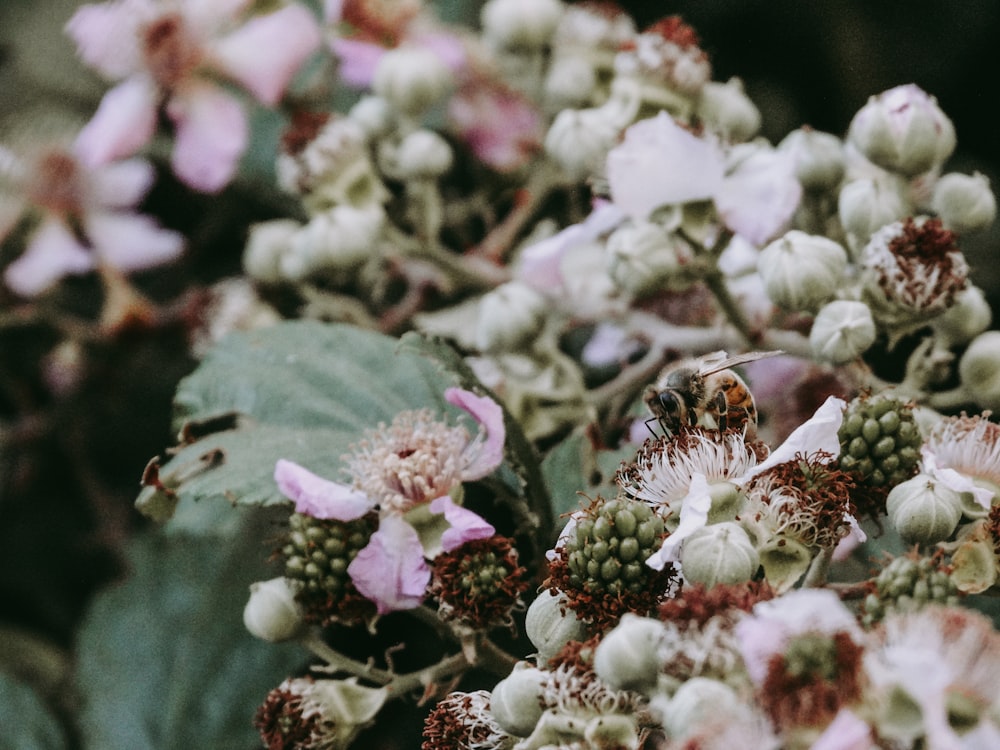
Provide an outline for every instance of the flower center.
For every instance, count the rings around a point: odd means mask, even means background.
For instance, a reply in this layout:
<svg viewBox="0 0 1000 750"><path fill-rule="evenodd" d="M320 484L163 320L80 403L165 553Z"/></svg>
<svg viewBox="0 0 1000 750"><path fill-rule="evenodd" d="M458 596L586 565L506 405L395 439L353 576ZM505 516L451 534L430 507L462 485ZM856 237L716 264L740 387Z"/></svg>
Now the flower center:
<svg viewBox="0 0 1000 750"><path fill-rule="evenodd" d="M178 13L171 13L161 17L146 27L143 38L144 50L147 65L153 77L160 86L169 90L174 88L199 64L201 57L201 49Z"/></svg>
<svg viewBox="0 0 1000 750"><path fill-rule="evenodd" d="M44 155L39 162L27 186L27 192L30 200L33 204L63 216L76 215L82 212L84 201L84 181L76 160L68 153L61 151L52 151Z"/></svg>

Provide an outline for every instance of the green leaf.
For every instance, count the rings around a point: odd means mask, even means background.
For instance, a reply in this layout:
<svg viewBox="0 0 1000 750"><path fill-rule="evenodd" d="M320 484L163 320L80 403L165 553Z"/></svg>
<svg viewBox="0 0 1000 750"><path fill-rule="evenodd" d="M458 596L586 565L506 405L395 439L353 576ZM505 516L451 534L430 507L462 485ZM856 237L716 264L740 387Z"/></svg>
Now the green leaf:
<svg viewBox="0 0 1000 750"><path fill-rule="evenodd" d="M41 698L31 687L2 672L0 672L0 747L4 750L61 750L67 747L67 742L60 724Z"/></svg>
<svg viewBox="0 0 1000 750"><path fill-rule="evenodd" d="M458 411L443 400L444 390L455 382L423 355L397 350L398 340L350 326L303 321L283 323L270 328L230 335L212 350L196 371L181 382L175 402L178 429L187 435L186 443L157 471L162 486L147 486L140 495L136 507L159 522L171 517L178 505L198 501L224 501L228 504L267 505L284 502L273 481L274 464L282 457L300 463L319 475L335 479L341 475L342 457L366 430L391 421L400 411L429 407L437 413ZM227 522L217 508L184 511L182 528L187 531L216 531Z"/></svg>
<svg viewBox="0 0 1000 750"><path fill-rule="evenodd" d="M618 490L613 479L622 461L634 460L637 446L627 443L615 450L598 450L582 429L577 429L548 453L542 464L542 472L552 500L554 510L559 516L575 511L590 498L600 495L613 498Z"/></svg>
<svg viewBox="0 0 1000 750"><path fill-rule="evenodd" d="M399 411L424 407L444 408L443 390L453 383L443 378L434 365L421 356L396 351L397 339L346 325L332 325L309 321L288 321L272 327L230 335L212 350L195 372L180 383L175 401L177 429L186 421L207 419L232 412L248 416L262 423L358 432L394 417Z"/></svg>
<svg viewBox="0 0 1000 750"><path fill-rule="evenodd" d="M259 738L251 723L256 708L274 686L303 666L307 656L300 647L289 644L276 645L257 640L243 628L242 613L252 581L274 577L277 572L264 564L270 551L262 540L273 535L277 520L273 512L247 509L230 513L240 519L239 532L224 543L212 536L167 535L155 532L136 538L130 546L131 577L97 597L82 626L78 643L78 688L82 701L80 724L86 747L105 750L138 750L188 747L241 750L259 745Z"/></svg>

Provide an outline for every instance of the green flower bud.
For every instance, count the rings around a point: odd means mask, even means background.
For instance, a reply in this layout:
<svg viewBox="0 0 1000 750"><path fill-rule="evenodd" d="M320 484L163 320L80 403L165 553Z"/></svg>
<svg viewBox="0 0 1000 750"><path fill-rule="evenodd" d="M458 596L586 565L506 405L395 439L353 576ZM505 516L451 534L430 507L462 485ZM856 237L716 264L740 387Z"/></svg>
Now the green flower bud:
<svg viewBox="0 0 1000 750"><path fill-rule="evenodd" d="M951 306L931 322L934 332L941 338L942 347L949 348L966 344L989 328L992 322L992 310L981 289L970 284L963 290L957 293Z"/></svg>
<svg viewBox="0 0 1000 750"><path fill-rule="evenodd" d="M547 678L545 673L526 662L519 662L509 676L497 684L493 689L490 702L490 710L495 720L504 731L517 736L526 737L531 734L542 715L543 711L541 698L543 689Z"/></svg>
<svg viewBox="0 0 1000 750"><path fill-rule="evenodd" d="M243 613L244 624L248 631L256 637L275 643L290 640L300 635L305 626L300 606L295 599L297 590L287 578L280 577L249 585L251 594Z"/></svg>
<svg viewBox="0 0 1000 750"><path fill-rule="evenodd" d="M863 244L876 231L887 224L897 221L911 214L912 208L907 198L907 185L901 179L888 175L878 179L865 178L854 180L843 186L838 197L838 214L844 230Z"/></svg>
<svg viewBox="0 0 1000 750"><path fill-rule="evenodd" d="M525 621L525 633L536 649L540 658L544 661L552 657L570 641L577 641L586 638L587 630L586 625L578 619L563 597L551 590L545 590L540 593L528 608Z"/></svg>
<svg viewBox="0 0 1000 750"><path fill-rule="evenodd" d="M484 37L498 47L509 49L539 50L548 45L563 14L564 6L559 0L490 0L482 7L481 16Z"/></svg>
<svg viewBox="0 0 1000 750"><path fill-rule="evenodd" d="M648 694L656 686L661 664L656 652L665 634L663 624L657 620L626 613L618 625L603 637L594 654L594 668L598 676L616 690L634 690Z"/></svg>
<svg viewBox="0 0 1000 750"><path fill-rule="evenodd" d="M920 474L899 484L890 491L886 501L886 508L889 520L905 542L909 543L930 544L946 540L952 535L957 527L962 515L962 501L959 493L947 487L928 475Z"/></svg>
<svg viewBox="0 0 1000 750"><path fill-rule="evenodd" d="M681 684L664 709L661 721L669 736L679 743L706 723L722 716L732 715L740 710L741 703L734 689L718 680L695 676Z"/></svg>
<svg viewBox="0 0 1000 750"><path fill-rule="evenodd" d="M382 55L375 69L372 86L374 92L385 100L398 111L411 116L419 115L441 101L450 91L453 85L452 74L436 54L425 48L416 46L401 46L387 51Z"/></svg>
<svg viewBox="0 0 1000 750"><path fill-rule="evenodd" d="M407 134L397 145L384 141L379 144L379 165L388 176L400 180L427 179L438 179L451 168L453 161L452 147L439 135L433 131L425 129L419 129Z"/></svg>
<svg viewBox="0 0 1000 750"><path fill-rule="evenodd" d="M761 125L761 112L745 93L743 82L735 77L724 83L709 81L701 87L696 107L696 115L708 124L709 128L731 142L746 142L757 134Z"/></svg>
<svg viewBox="0 0 1000 750"><path fill-rule="evenodd" d="M842 284L848 258L847 253L840 244L825 237L810 235L798 230L793 230L768 245L761 251L758 261L758 270L764 282L765 290L772 301L779 306L792 311L805 311L812 310L831 297Z"/></svg>
<svg viewBox="0 0 1000 750"><path fill-rule="evenodd" d="M564 109L558 114L549 129L544 141L545 152L573 179L584 179L596 173L602 168L609 150L616 142L620 129L618 124L604 108L581 109Z"/></svg>
<svg viewBox="0 0 1000 750"><path fill-rule="evenodd" d="M544 297L528 285L518 281L511 281L503 284L487 294L480 300L478 321L476 331L476 342L479 349L490 352L516 352L534 340L544 324L548 306Z"/></svg>
<svg viewBox="0 0 1000 750"><path fill-rule="evenodd" d="M987 331L974 338L960 359L958 368L961 383L971 399L982 409L1000 410L1000 331Z"/></svg>
<svg viewBox="0 0 1000 750"><path fill-rule="evenodd" d="M858 358L874 343L877 333L875 324L869 307L864 302L848 300L835 300L822 307L814 319L809 337L810 346L814 355L819 359L834 364L845 364Z"/></svg>
<svg viewBox="0 0 1000 750"><path fill-rule="evenodd" d="M751 580L760 566L760 559L746 531L736 522L723 522L706 526L691 534L684 542L680 556L681 567L685 580L694 583L702 583L709 587L719 584L734 584Z"/></svg>
<svg viewBox="0 0 1000 750"><path fill-rule="evenodd" d="M872 163L910 178L925 173L944 162L955 148L955 134L953 124L937 105L937 101L913 84L896 87L871 98L854 117L849 127L848 138Z"/></svg>
<svg viewBox="0 0 1000 750"><path fill-rule="evenodd" d="M788 134L778 145L778 150L792 153L795 163L796 177L806 190L819 191L831 190L837 186L843 178L845 170L845 159L842 141L835 135L803 127Z"/></svg>
<svg viewBox="0 0 1000 750"><path fill-rule="evenodd" d="M623 750L636 750L640 747L639 734L636 717L632 715L616 714L610 714L592 718L587 724L584 730L583 737L587 747L598 748L619 748Z"/></svg>
<svg viewBox="0 0 1000 750"><path fill-rule="evenodd" d="M960 233L970 232L988 228L994 221L997 211L996 200L990 186L988 178L977 172L972 175L952 173L943 176L935 183L931 207L938 215L948 229Z"/></svg>
<svg viewBox="0 0 1000 750"><path fill-rule="evenodd" d="M598 85L597 73L589 60L579 55L562 55L555 59L547 72L544 87L547 104L560 111L578 107L589 101Z"/></svg>
<svg viewBox="0 0 1000 750"><path fill-rule="evenodd" d="M683 269L693 258L687 245L669 234L656 224L648 222L626 224L615 230L609 237L606 244L608 255L608 272L617 287L636 297L642 297L666 289L677 291L689 287L693 280Z"/></svg>
<svg viewBox="0 0 1000 750"><path fill-rule="evenodd" d="M393 120L391 107L386 100L381 97L370 95L362 97L348 112L348 118L359 126L365 137L369 141L382 137L389 133L393 126Z"/></svg>
<svg viewBox="0 0 1000 750"><path fill-rule="evenodd" d="M299 222L291 219L278 219L255 224L250 227L242 260L244 271L254 280L266 283L276 283L285 279L281 269L281 259L291 246L293 238L300 228Z"/></svg>
<svg viewBox="0 0 1000 750"><path fill-rule="evenodd" d="M384 225L386 215L380 205L360 209L350 205L340 205L316 215L293 235L289 250L280 260L281 273L289 281L299 281L310 275L321 271L353 268L371 255L372 248Z"/></svg>

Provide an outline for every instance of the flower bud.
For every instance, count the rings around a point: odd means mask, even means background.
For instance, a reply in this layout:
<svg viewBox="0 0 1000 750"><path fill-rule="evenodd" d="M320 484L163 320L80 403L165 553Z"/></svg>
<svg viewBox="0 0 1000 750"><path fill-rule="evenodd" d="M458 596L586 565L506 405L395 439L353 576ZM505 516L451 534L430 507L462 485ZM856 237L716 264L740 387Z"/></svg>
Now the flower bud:
<svg viewBox="0 0 1000 750"><path fill-rule="evenodd" d="M552 657L567 643L574 640L583 640L586 636L586 625L579 620L564 598L549 588L541 592L527 609L525 620L525 633L536 649L540 658L546 660Z"/></svg>
<svg viewBox="0 0 1000 750"><path fill-rule="evenodd" d="M295 599L296 591L290 581L282 576L267 581L251 583L250 587L251 595L244 609L243 618L245 626L250 633L256 637L271 642L282 642L295 638L302 632L304 625L301 609Z"/></svg>
<svg viewBox="0 0 1000 750"><path fill-rule="evenodd" d="M554 108L561 110L582 105L590 100L598 85L597 75L592 64L584 57L577 55L565 55L556 58L547 73L544 86L547 103Z"/></svg>
<svg viewBox="0 0 1000 750"><path fill-rule="evenodd" d="M851 300L836 300L825 305L815 316L809 336L811 350L818 359L835 364L845 364L861 356L876 340L876 327L870 310L865 303Z"/></svg>
<svg viewBox="0 0 1000 750"><path fill-rule="evenodd" d="M866 178L854 180L843 186L838 197L838 215L845 231L863 243L879 228L909 215L911 210L906 194L905 184L897 178L888 175L884 178L872 179Z"/></svg>
<svg viewBox="0 0 1000 750"><path fill-rule="evenodd" d="M606 244L608 255L608 272L617 287L636 297L642 297L665 289L678 291L690 286L694 279L683 268L693 259L689 247L683 242L665 232L659 225L648 222L636 222L621 226L610 235Z"/></svg>
<svg viewBox="0 0 1000 750"><path fill-rule="evenodd" d="M549 44L564 10L563 4L557 0L490 0L482 7L481 20L485 38L501 48L516 49L540 49Z"/></svg>
<svg viewBox="0 0 1000 750"><path fill-rule="evenodd" d="M622 617L618 625L603 637L594 654L594 668L600 678L616 690L634 690L648 694L656 686L661 664L656 652L665 634L663 624L657 620L626 613Z"/></svg>
<svg viewBox="0 0 1000 750"><path fill-rule="evenodd" d="M586 747L599 748L619 748L623 750L638 750L640 746L640 733L637 719L634 715L616 714L605 714L591 719L587 724L584 730L583 737Z"/></svg>
<svg viewBox="0 0 1000 750"><path fill-rule="evenodd" d="M992 321L992 310L981 289L970 284L956 295L953 304L939 316L932 321L932 326L935 332L942 340L942 345L947 348L964 345L988 329Z"/></svg>
<svg viewBox="0 0 1000 750"><path fill-rule="evenodd" d="M297 221L289 219L278 219L254 224L250 228L242 260L244 271L252 278L263 283L275 283L283 280L284 276L281 270L281 258L290 248L295 234L300 230L300 225Z"/></svg>
<svg viewBox="0 0 1000 750"><path fill-rule="evenodd" d="M526 737L531 734L543 713L541 698L546 678L545 673L525 662L519 662L508 677L498 683L492 691L490 709L494 719L504 731L517 736Z"/></svg>
<svg viewBox="0 0 1000 750"><path fill-rule="evenodd" d="M424 48L403 46L388 51L383 54L375 70L373 81L373 90L397 110L411 116L419 115L443 99L449 92L453 84L452 74L434 53Z"/></svg>
<svg viewBox="0 0 1000 750"><path fill-rule="evenodd" d="M368 95L361 98L348 112L348 118L359 126L367 140L371 141L387 134L393 128L393 119L390 105L386 100L378 96Z"/></svg>
<svg viewBox="0 0 1000 750"><path fill-rule="evenodd" d="M981 409L1000 410L1000 331L987 331L974 338L960 359L958 368L961 384L969 395Z"/></svg>
<svg viewBox="0 0 1000 750"><path fill-rule="evenodd" d="M355 266L371 254L372 248L384 225L385 215L381 207L357 208L344 204L316 216L293 236L289 251L281 259L281 273L289 281L299 281L318 271L350 268Z"/></svg>
<svg viewBox="0 0 1000 750"><path fill-rule="evenodd" d="M896 87L871 98L854 117L849 128L848 137L869 161L887 170L896 172L906 177L913 177L927 172L943 163L955 148L955 132L951 122L938 106L935 99L913 84Z"/></svg>
<svg viewBox="0 0 1000 750"><path fill-rule="evenodd" d="M717 680L696 676L682 683L665 707L661 721L671 738L681 742L700 727L721 716L731 716L740 709L740 702L733 688Z"/></svg>
<svg viewBox="0 0 1000 750"><path fill-rule="evenodd" d="M385 174L394 179L404 181L414 179L435 179L440 177L451 168L453 161L452 147L438 133L425 129L419 129L408 134L397 144L391 144L385 141L379 144L379 165Z"/></svg>
<svg viewBox="0 0 1000 750"><path fill-rule="evenodd" d="M830 297L841 286L848 259L847 253L840 244L825 237L810 235L798 230L792 230L763 249L758 259L758 269L763 279L768 296L775 304L788 310L801 311L813 310Z"/></svg>
<svg viewBox="0 0 1000 750"><path fill-rule="evenodd" d="M890 522L906 543L931 544L949 539L957 527L962 515L962 502L961 495L930 476L922 473L899 484L891 490L886 500L886 510Z"/></svg>
<svg viewBox="0 0 1000 750"><path fill-rule="evenodd" d="M619 131L618 124L602 109L587 109L581 110L565 109L557 115L545 137L544 146L546 153L572 178L583 179L599 171L611 147L615 144Z"/></svg>
<svg viewBox="0 0 1000 750"><path fill-rule="evenodd" d="M696 108L696 114L707 123L708 127L730 142L746 142L757 134L761 125L761 112L746 94L741 79L733 77L726 83L707 81L701 89Z"/></svg>
<svg viewBox="0 0 1000 750"><path fill-rule="evenodd" d="M794 160L796 177L806 190L819 191L832 190L842 181L845 171L845 156L842 142L836 135L803 127L788 134L778 145L779 150L791 153Z"/></svg>
<svg viewBox="0 0 1000 750"><path fill-rule="evenodd" d="M986 229L994 222L997 210L996 201L988 179L977 171L972 175L950 173L940 178L935 185L931 204L934 211L942 220L945 226L955 232L962 233Z"/></svg>
<svg viewBox="0 0 1000 750"><path fill-rule="evenodd" d="M708 588L720 583L727 584L741 583L751 580L761 564L758 554L745 530L736 522L723 522L706 526L696 531L685 540L680 555L681 566L684 578L690 583L704 583Z"/></svg>
<svg viewBox="0 0 1000 750"><path fill-rule="evenodd" d="M543 327L548 307L544 296L523 282L510 280L487 294L480 300L476 336L477 347L482 351L491 352L497 351L514 352L529 344L538 334Z"/></svg>

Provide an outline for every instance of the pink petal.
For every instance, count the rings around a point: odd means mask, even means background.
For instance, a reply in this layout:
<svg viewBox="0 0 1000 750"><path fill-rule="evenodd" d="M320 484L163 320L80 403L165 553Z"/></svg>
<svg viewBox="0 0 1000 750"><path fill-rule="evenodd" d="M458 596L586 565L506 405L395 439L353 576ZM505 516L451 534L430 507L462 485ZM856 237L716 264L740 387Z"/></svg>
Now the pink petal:
<svg viewBox="0 0 1000 750"><path fill-rule="evenodd" d="M442 551L449 552L470 541L492 537L496 532L494 527L475 513L455 504L451 497L446 495L432 501L429 506L431 513L443 513L446 521L452 526L441 536Z"/></svg>
<svg viewBox="0 0 1000 750"><path fill-rule="evenodd" d="M289 5L273 13L253 17L240 28L212 44L210 54L211 65L242 85L264 104L273 105L279 101L292 77L309 55L318 48L321 38L316 20L310 11L299 5Z"/></svg>
<svg viewBox="0 0 1000 750"><path fill-rule="evenodd" d="M372 536L367 546L360 551L348 567L347 571L359 592L376 604L379 615L395 611L415 608L423 602L426 588L431 578L431 571L423 556L423 549L415 529L399 517L389 516L381 520L379 528Z"/></svg>
<svg viewBox="0 0 1000 750"><path fill-rule="evenodd" d="M94 268L94 257L59 220L50 218L39 227L22 255L8 266L4 276L7 286L22 297L32 297L41 293L65 275L84 273Z"/></svg>
<svg viewBox="0 0 1000 750"><path fill-rule="evenodd" d="M172 167L179 178L193 188L207 192L217 192L232 179L248 141L248 128L243 110L238 100L215 85L200 81L192 81L168 103L167 112L176 125L176 139L172 159Z"/></svg>
<svg viewBox="0 0 1000 750"><path fill-rule="evenodd" d="M323 8L323 19L325 24L334 24L339 22L342 17L343 7L343 0L325 0Z"/></svg>
<svg viewBox="0 0 1000 750"><path fill-rule="evenodd" d="M485 443L477 441L472 442L466 452L474 451L474 455L462 474L462 480L474 480L487 476L499 466L503 459L503 448L505 440L505 430L503 410L495 401L485 396L480 397L470 391L453 387L445 390L445 400L469 413L486 431Z"/></svg>
<svg viewBox="0 0 1000 750"><path fill-rule="evenodd" d="M140 202L150 189L155 179L155 171L152 165L144 159L135 158L110 163L93 168L91 175L95 202L104 208L130 208Z"/></svg>
<svg viewBox="0 0 1000 750"><path fill-rule="evenodd" d="M118 213L90 213L85 220L85 230L93 244L95 254L103 261L125 272L149 268L175 260L183 252L185 238L180 233L162 228L149 216L123 212Z"/></svg>
<svg viewBox="0 0 1000 750"><path fill-rule="evenodd" d="M460 73L466 68L468 61L468 55L465 43L461 37L456 34L438 29L432 30L417 30L408 37L408 42L424 48L434 53L454 75Z"/></svg>
<svg viewBox="0 0 1000 750"><path fill-rule="evenodd" d="M85 64L95 69L109 79L118 80L139 69L142 63L142 55L139 43L141 27L160 13L149 0L125 0L121 2L111 2L83 5L77 10L66 25L65 30L77 45L79 55Z"/></svg>
<svg viewBox="0 0 1000 750"><path fill-rule="evenodd" d="M815 742L810 746L809 750L868 750L873 746L870 726L849 709L842 708L833 720Z"/></svg>
<svg viewBox="0 0 1000 750"><path fill-rule="evenodd" d="M792 218L799 204L803 190L795 175L794 157L785 151L763 149L748 143L747 147L757 149L753 154L741 162L733 172L726 177L715 198L716 208L728 228L741 235L755 245L762 245L785 228Z"/></svg>
<svg viewBox="0 0 1000 750"><path fill-rule="evenodd" d="M714 142L700 138L678 125L667 113L661 112L658 116L637 122L626 130L624 141L609 152L606 165L609 185L614 202L633 218L644 220L657 207L713 198L722 184L725 169L722 153Z"/></svg>
<svg viewBox="0 0 1000 750"><path fill-rule="evenodd" d="M380 45L370 42L337 37L331 41L331 49L339 61L337 74L341 82L352 88L367 89L371 88L376 67L386 49Z"/></svg>
<svg viewBox="0 0 1000 750"><path fill-rule="evenodd" d="M367 496L345 485L321 478L294 462L280 458L275 467L274 478L282 494L295 502L295 511L319 519L335 519L341 521L351 521L363 516L375 506Z"/></svg>
<svg viewBox="0 0 1000 750"><path fill-rule="evenodd" d="M524 165L540 149L544 131L543 116L532 103L522 95L487 78L481 77L467 82L448 102L448 115L453 127L475 155L491 167L502 172L510 172Z"/></svg>
<svg viewBox="0 0 1000 750"><path fill-rule="evenodd" d="M73 145L73 151L87 166L96 166L133 154L149 142L155 132L159 94L155 83L144 74L135 74L111 89L104 95L96 113L78 135Z"/></svg>

